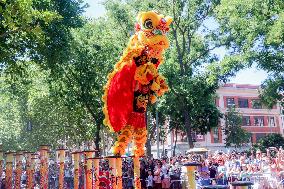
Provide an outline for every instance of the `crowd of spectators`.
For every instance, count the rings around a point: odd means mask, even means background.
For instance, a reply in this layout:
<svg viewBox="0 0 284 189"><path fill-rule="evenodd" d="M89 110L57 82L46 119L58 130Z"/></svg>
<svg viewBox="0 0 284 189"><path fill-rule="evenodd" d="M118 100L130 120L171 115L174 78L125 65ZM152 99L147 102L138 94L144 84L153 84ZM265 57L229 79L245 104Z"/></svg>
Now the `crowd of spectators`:
<svg viewBox="0 0 284 189"><path fill-rule="evenodd" d="M199 188L210 185L228 185L232 182L237 181L252 181L254 184L254 188L279 188L279 186L283 186L282 181L284 177L284 150L271 147L264 153L259 150L248 152L235 152L225 153L221 151L207 154L195 155L197 154L181 155L170 157L166 157L158 159L148 158L145 157L140 159L140 177L142 189L180 189L185 187L187 178L187 174L186 168L183 164L190 161L198 161L201 165L196 168L196 179ZM134 189L134 174L132 158L128 157L123 159L123 189ZM69 189L74 189L74 167L71 161L65 163L64 174L64 188ZM109 168L108 161L105 159L100 162L101 185L101 189L110 189ZM54 161L50 159L49 166L49 187L53 189L58 188L58 175L59 165ZM80 176L79 180L80 188L84 188L84 164L82 161L81 165ZM36 168L34 178L34 185L39 187L40 175L38 167ZM22 181L23 189L27 182L27 178L25 168L23 168ZM1 189L5 188L4 180L5 176L5 171L3 171Z"/></svg>

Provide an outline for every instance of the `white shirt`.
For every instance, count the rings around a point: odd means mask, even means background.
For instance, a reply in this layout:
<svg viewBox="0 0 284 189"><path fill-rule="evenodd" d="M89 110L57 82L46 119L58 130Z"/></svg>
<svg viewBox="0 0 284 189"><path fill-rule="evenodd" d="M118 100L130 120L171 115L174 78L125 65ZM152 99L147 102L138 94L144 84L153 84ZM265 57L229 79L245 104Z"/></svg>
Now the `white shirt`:
<svg viewBox="0 0 284 189"><path fill-rule="evenodd" d="M151 175L149 175L147 179L148 183L147 181L147 187L153 187L153 176Z"/></svg>

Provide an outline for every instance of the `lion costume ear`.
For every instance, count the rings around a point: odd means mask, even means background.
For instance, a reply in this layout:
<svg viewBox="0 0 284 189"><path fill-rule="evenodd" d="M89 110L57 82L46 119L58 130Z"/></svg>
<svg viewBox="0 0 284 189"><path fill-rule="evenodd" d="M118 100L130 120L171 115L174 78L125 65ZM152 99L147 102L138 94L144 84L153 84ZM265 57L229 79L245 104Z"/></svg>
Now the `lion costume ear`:
<svg viewBox="0 0 284 189"><path fill-rule="evenodd" d="M168 26L172 23L173 19L172 17L168 16L165 17L166 23L167 27Z"/></svg>

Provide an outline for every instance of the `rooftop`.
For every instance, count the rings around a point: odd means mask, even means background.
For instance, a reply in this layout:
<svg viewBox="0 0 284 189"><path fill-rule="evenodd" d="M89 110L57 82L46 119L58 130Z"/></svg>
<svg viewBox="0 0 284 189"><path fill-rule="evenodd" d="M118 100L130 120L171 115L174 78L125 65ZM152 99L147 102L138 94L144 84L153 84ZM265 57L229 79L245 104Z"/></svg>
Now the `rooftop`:
<svg viewBox="0 0 284 189"><path fill-rule="evenodd" d="M260 86L258 85L244 84L231 83L227 83L222 86L223 87L235 88L250 89L259 89Z"/></svg>

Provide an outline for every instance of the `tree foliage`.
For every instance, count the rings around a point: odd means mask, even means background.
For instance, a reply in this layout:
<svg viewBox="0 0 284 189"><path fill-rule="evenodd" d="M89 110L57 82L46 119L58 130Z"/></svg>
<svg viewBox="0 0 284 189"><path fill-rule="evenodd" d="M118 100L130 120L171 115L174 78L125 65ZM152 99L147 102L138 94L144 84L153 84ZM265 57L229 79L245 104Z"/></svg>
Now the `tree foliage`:
<svg viewBox="0 0 284 189"><path fill-rule="evenodd" d="M114 63L119 57L118 53L119 45L115 44L114 35L115 35L109 26L105 25L106 20L102 19L97 19L99 20L92 21L86 24L82 28L72 31L73 39L70 43L71 48L69 57L64 60L58 67L59 72L53 73L51 76L51 83L52 91L63 98L66 106L71 110L75 107L82 110L89 115L93 123L94 131L96 134L94 135L96 146L99 150L100 134L100 129L103 124L103 120L102 103L101 98L103 94L103 87L106 81L108 73L111 70ZM61 69L64 72L60 72Z"/></svg>
<svg viewBox="0 0 284 189"><path fill-rule="evenodd" d="M240 147L250 142L251 135L246 130L242 128L242 116L233 108L231 108L226 112L225 117L225 124L223 128L221 129L223 130L226 137L225 140L226 141L225 144L227 147L231 146Z"/></svg>
<svg viewBox="0 0 284 189"><path fill-rule="evenodd" d="M275 133L273 134L269 134L264 137L263 137L258 141L254 147L254 148L259 149L264 152L266 152L267 149L269 149L269 147L275 147L279 149L282 145L283 148L284 144L284 139L281 134L277 134Z"/></svg>
<svg viewBox="0 0 284 189"><path fill-rule="evenodd" d="M268 72L270 76L262 85L263 88L261 97L264 102L271 107L278 100L282 100L284 96L279 94L283 91L284 81L283 77L284 69L284 23L284 6L283 1L279 0L272 1L270 0L250 0L246 1L238 0L222 0L220 4L215 11L217 20L220 25L220 35L227 39L229 38L231 41L227 47L229 54L224 58L235 60L233 65L229 68L233 72L245 66L250 66L254 63L256 63L258 67Z"/></svg>
<svg viewBox="0 0 284 189"><path fill-rule="evenodd" d="M67 55L69 43L71 38L70 29L82 26L83 22L81 16L84 6L80 0L64 0L60 1L52 0L19 0L15 1L3 0L0 3L0 62L0 71L7 70L12 73L20 74L21 69L16 62L28 59L32 59L45 66L52 67Z"/></svg>
<svg viewBox="0 0 284 189"><path fill-rule="evenodd" d="M1 108L0 125L2 132L0 135L0 140L3 145L4 149L36 149L39 144L49 144L55 147L63 144L68 140L68 146L79 145L83 142L88 140L92 140L93 136L93 125L86 111L74 106L71 110L64 104L64 100L58 96L53 95L49 89L48 84L48 72L42 70L34 62L29 62L29 66L24 67L26 73L21 80L11 82L5 76L1 77L1 92L0 96L1 100L0 104Z"/></svg>

